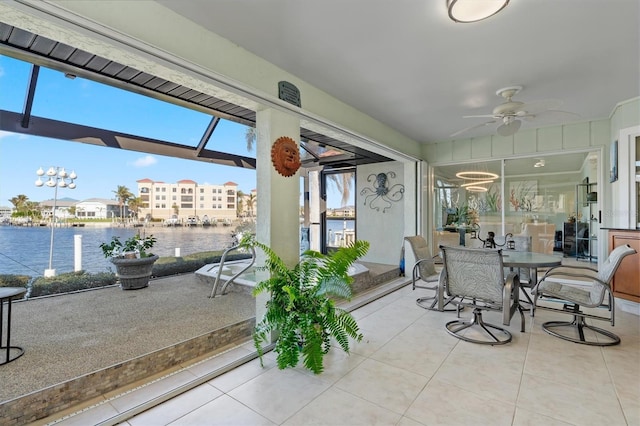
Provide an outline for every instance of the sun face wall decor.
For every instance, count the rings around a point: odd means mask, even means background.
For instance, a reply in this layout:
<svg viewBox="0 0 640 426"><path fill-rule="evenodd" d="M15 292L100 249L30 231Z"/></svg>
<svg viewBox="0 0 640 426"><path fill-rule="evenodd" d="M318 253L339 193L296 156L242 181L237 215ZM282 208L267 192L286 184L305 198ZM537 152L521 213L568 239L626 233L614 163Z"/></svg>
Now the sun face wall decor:
<svg viewBox="0 0 640 426"><path fill-rule="evenodd" d="M296 142L292 139L288 137L279 137L274 143L271 150L271 156L274 167L279 174L285 177L294 176L301 165L299 149Z"/></svg>

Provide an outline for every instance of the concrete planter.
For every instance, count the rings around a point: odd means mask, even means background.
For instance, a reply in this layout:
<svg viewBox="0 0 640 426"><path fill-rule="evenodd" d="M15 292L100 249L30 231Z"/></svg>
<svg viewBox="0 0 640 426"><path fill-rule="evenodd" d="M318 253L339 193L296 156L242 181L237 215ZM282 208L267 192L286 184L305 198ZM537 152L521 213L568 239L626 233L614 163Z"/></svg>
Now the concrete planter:
<svg viewBox="0 0 640 426"><path fill-rule="evenodd" d="M153 265L160 256L154 255L153 256L142 258L129 259L125 258L114 258L110 260L116 267L117 275L120 281L122 290L133 290L147 287L153 269Z"/></svg>

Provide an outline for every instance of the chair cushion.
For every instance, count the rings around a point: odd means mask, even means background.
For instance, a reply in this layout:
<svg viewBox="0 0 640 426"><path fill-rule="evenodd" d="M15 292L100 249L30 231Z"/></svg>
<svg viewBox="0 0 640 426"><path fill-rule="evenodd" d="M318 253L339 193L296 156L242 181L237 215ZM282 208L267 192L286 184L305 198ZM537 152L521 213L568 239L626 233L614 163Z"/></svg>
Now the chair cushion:
<svg viewBox="0 0 640 426"><path fill-rule="evenodd" d="M589 307L594 307L591 297L590 291L579 288L569 285L547 280L540 282L538 288L538 292L548 296L550 296L576 303L579 305ZM595 306L599 306L598 302Z"/></svg>

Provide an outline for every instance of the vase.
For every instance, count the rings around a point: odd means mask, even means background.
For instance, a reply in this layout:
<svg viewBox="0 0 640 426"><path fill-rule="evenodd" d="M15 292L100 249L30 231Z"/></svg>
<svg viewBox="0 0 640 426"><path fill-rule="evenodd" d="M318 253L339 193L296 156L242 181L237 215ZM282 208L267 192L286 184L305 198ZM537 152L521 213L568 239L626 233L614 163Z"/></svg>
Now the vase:
<svg viewBox="0 0 640 426"><path fill-rule="evenodd" d="M120 281L122 290L133 290L147 287L151 276L154 263L160 256L154 255L149 257L132 259L122 258L114 258L110 260L116 266L117 275Z"/></svg>

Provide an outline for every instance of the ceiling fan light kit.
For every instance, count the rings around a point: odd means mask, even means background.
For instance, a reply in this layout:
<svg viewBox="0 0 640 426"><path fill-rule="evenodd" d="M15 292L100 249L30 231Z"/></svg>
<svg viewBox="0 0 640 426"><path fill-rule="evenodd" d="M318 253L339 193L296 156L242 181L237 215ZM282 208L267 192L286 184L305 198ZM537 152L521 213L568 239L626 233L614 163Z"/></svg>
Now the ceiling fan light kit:
<svg viewBox="0 0 640 426"><path fill-rule="evenodd" d="M458 23L471 23L480 21L488 18L498 13L508 5L509 0L447 0L447 8L450 19Z"/></svg>

